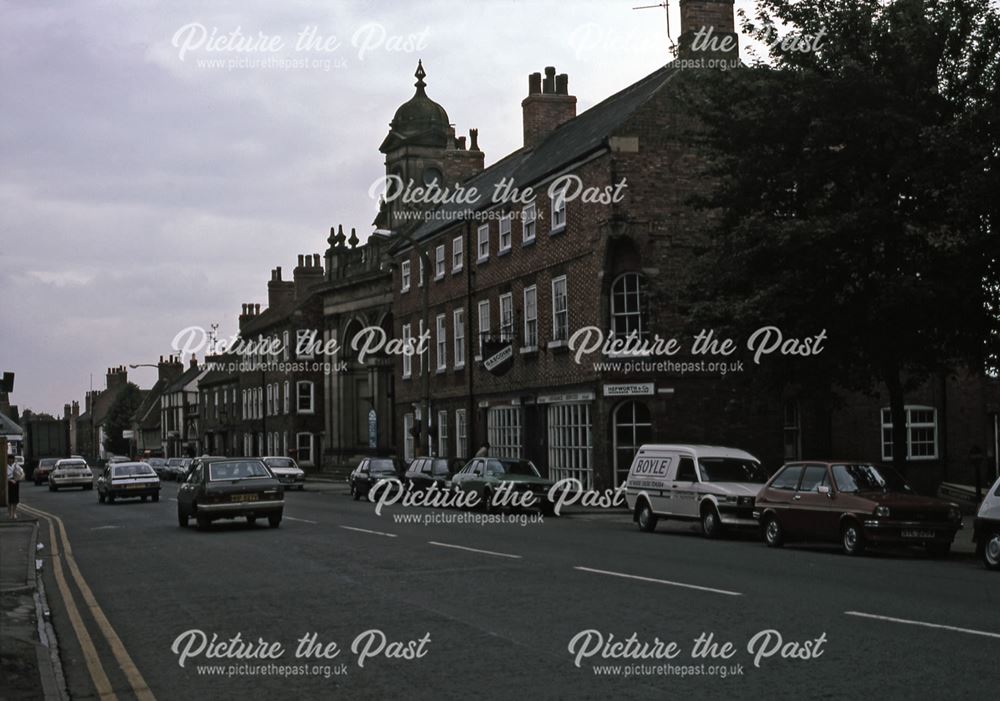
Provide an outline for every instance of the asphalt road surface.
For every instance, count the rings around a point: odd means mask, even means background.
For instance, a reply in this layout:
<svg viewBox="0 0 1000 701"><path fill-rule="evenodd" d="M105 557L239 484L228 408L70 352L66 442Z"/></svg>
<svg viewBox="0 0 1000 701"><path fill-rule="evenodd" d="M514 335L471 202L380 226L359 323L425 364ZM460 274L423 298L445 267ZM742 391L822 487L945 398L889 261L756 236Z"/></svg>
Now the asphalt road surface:
<svg viewBox="0 0 1000 701"><path fill-rule="evenodd" d="M400 523L395 513L433 519L469 517L464 511L396 508L376 516L373 505L330 491L289 493L281 528L219 521L207 532L177 527L174 483L165 483L160 502L98 505L96 492L60 491L24 486L22 502L56 518L41 521L46 585L72 699L110 699L549 698L977 698L994 695L1000 681L1000 578L969 557L937 561L918 553L889 553L850 558L829 547L791 547L770 551L751 536L709 542L688 529L661 525L655 534L640 533L627 517L596 514L544 519L544 523ZM207 657L211 636L226 642L237 635L266 658ZM633 636L645 658L621 658L621 645ZM310 655L296 657L301 638L315 634ZM715 644L693 653L698 636Z"/></svg>

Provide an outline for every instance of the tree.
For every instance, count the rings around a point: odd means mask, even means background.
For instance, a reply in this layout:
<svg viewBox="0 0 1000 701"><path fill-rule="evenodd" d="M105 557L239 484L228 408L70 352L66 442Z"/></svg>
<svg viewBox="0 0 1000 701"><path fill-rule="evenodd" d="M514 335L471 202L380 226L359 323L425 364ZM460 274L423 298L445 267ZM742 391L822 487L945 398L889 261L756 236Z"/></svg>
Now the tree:
<svg viewBox="0 0 1000 701"><path fill-rule="evenodd" d="M823 359L778 365L779 381L789 380L788 372L866 392L883 382L889 394L893 427L905 426L905 391L931 374L959 364L979 370L997 358L998 262L997 225L1000 202L1000 92L1000 17L987 0L827 0L761 0L754 18L742 14L744 30L763 42L779 28L823 38L812 51L797 51L789 43L772 45L766 59L736 71L704 73L685 81L684 100L699 126L686 135L705 154L704 175L718 185L693 203L708 213L704 249L699 252L687 290L696 325L715 322L738 332L773 323L793 335L828 330ZM906 457L905 430L893 431L893 463L903 471Z"/></svg>
<svg viewBox="0 0 1000 701"><path fill-rule="evenodd" d="M132 429L132 418L142 402L142 393L138 386L133 383L129 382L113 403L109 411L104 425L105 431L104 447L106 451L116 454L129 454L131 443L129 439L123 437L123 431Z"/></svg>

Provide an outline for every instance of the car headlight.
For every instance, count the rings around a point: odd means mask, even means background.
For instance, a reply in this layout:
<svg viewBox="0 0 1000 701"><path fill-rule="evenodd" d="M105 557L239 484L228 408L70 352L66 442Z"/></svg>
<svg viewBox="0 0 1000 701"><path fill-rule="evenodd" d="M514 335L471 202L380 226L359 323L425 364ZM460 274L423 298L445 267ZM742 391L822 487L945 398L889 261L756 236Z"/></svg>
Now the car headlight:
<svg viewBox="0 0 1000 701"><path fill-rule="evenodd" d="M723 496L722 501L729 503L737 503L738 501L738 497L734 496Z"/></svg>
<svg viewBox="0 0 1000 701"><path fill-rule="evenodd" d="M889 507L885 506L878 506L875 510L875 516L879 517L886 518L890 516L890 511Z"/></svg>

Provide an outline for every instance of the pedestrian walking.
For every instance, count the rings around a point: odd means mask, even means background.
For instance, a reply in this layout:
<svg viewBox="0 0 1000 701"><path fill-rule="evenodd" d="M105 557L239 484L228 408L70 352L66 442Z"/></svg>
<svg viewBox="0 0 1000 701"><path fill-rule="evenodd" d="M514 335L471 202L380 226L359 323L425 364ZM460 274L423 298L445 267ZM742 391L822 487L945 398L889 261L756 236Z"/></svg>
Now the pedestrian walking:
<svg viewBox="0 0 1000 701"><path fill-rule="evenodd" d="M19 485L25 476L23 469L20 465L14 462L14 456L8 456L8 461L6 479L6 483L8 502L8 517L11 519L17 519L17 509L19 501Z"/></svg>

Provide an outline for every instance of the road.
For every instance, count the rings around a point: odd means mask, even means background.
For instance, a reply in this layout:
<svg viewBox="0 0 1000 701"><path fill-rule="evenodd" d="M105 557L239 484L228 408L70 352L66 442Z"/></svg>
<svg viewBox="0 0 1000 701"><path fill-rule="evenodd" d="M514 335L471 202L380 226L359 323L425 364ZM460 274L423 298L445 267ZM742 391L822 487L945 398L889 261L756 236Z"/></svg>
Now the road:
<svg viewBox="0 0 1000 701"><path fill-rule="evenodd" d="M288 494L281 528L219 522L207 532L177 527L174 483L165 483L160 502L98 505L96 492L59 491L25 486L22 502L56 518L41 521L46 583L70 693L75 700L97 698L104 682L104 698L225 699L431 698L477 696L483 698L837 698L878 695L883 698L978 698L1000 681L1000 578L969 557L936 561L919 554L895 553L849 558L832 548L789 547L771 551L750 536L709 542L685 527L661 526L655 534L640 533L628 517L584 514L525 524L399 523L393 515L415 515L421 519L464 518L465 512L398 508L375 515L374 506L328 490ZM192 654L181 665L171 646L189 630L281 645L273 660L212 659ZM601 642L623 641L635 634L637 643L676 642L673 659L604 659L597 652ZM313 632L319 647L336 642L333 659L296 659L297 640ZM692 644L701 635L711 635L717 657L694 657ZM359 635L371 654L362 661L350 648ZM387 658L389 650L417 659ZM783 659L780 651L808 659Z"/></svg>

